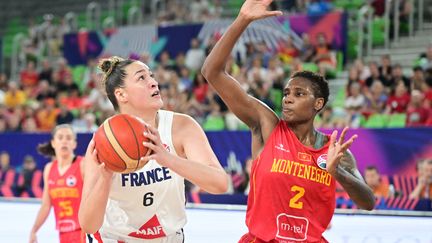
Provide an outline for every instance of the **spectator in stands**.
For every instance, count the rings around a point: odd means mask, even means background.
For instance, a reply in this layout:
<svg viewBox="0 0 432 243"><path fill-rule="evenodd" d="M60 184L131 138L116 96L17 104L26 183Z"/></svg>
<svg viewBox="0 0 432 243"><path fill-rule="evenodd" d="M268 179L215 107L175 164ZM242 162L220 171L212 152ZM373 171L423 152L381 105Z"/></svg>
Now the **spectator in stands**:
<svg viewBox="0 0 432 243"><path fill-rule="evenodd" d="M411 78L411 90L412 90L416 89L421 91L426 92L428 88L425 77L425 73L423 70L420 66L415 66L413 69L413 75Z"/></svg>
<svg viewBox="0 0 432 243"><path fill-rule="evenodd" d="M364 65L363 61L360 59L356 59L354 63L355 70L356 68L358 73L359 79L363 84L365 82L367 78L371 76L370 68L368 66Z"/></svg>
<svg viewBox="0 0 432 243"><path fill-rule="evenodd" d="M353 67L350 67L348 74L347 94L350 95L352 94L350 92L351 86L354 83L360 84L363 84L362 80L360 80L359 76L359 72L357 68L355 66L351 66Z"/></svg>
<svg viewBox="0 0 432 243"><path fill-rule="evenodd" d="M193 83L192 91L195 98L199 103L204 103L205 99L207 95L208 89L208 84L201 73L202 72L197 72L199 73L196 73Z"/></svg>
<svg viewBox="0 0 432 243"><path fill-rule="evenodd" d="M1 73L0 71L0 90L1 90L5 91L8 87L8 82L9 84L8 77L5 73Z"/></svg>
<svg viewBox="0 0 432 243"><path fill-rule="evenodd" d="M65 104L60 104L60 108L56 118L56 123L57 125L62 124L71 124L74 119L74 117L72 113L67 107Z"/></svg>
<svg viewBox="0 0 432 243"><path fill-rule="evenodd" d="M36 92L36 97L35 97L37 101L41 102L44 100L49 98L54 99L56 98L56 87L50 86L48 81L46 80L40 80Z"/></svg>
<svg viewBox="0 0 432 243"><path fill-rule="evenodd" d="M322 75L326 75L329 71L335 70L336 66L336 59L335 54L332 49L330 44L329 44L326 36L324 33L320 33L316 35L317 42L315 48L315 52L313 57L312 60L314 62L318 65L320 74Z"/></svg>
<svg viewBox="0 0 432 243"><path fill-rule="evenodd" d="M350 95L346 98L345 103L345 107L347 111L350 116L350 126L353 127L359 127L361 122L361 109L365 106L366 102L366 98L365 97L361 92L361 87L360 83L356 82L357 83L352 83L350 87Z"/></svg>
<svg viewBox="0 0 432 243"><path fill-rule="evenodd" d="M378 197L383 197L385 198L394 196L392 190L390 190L390 185L384 181L383 180L376 166L371 165L367 167L366 168L364 172L364 176L366 184L372 189L375 196Z"/></svg>
<svg viewBox="0 0 432 243"><path fill-rule="evenodd" d="M99 128L96 124L96 118L94 114L92 113L85 113L84 109L79 111L81 111L79 117L75 118L71 125L76 133L94 133Z"/></svg>
<svg viewBox="0 0 432 243"><path fill-rule="evenodd" d="M72 74L72 73L68 65L67 60L63 58L59 58L57 61L58 68L53 72L57 75L58 75L58 79L63 81L64 80L65 80L67 76L71 76Z"/></svg>
<svg viewBox="0 0 432 243"><path fill-rule="evenodd" d="M409 102L410 102L410 95L403 81L398 81L395 85L392 92L387 101L385 113L389 114L394 113L401 113L405 112Z"/></svg>
<svg viewBox="0 0 432 243"><path fill-rule="evenodd" d="M399 81L403 81L408 91L410 91L411 87L411 80L405 76L404 76L402 68L403 67L399 64L397 64L393 66L392 71L392 78L391 78L389 83L390 87L392 87Z"/></svg>
<svg viewBox="0 0 432 243"><path fill-rule="evenodd" d="M174 70L175 64L175 63L171 58L169 53L167 52L169 51L163 51L160 55L160 60L159 65L163 68L167 70Z"/></svg>
<svg viewBox="0 0 432 243"><path fill-rule="evenodd" d="M14 181L15 175L15 170L10 164L10 156L8 152L3 150L0 154L0 196L7 197L13 197L14 195L12 189Z"/></svg>
<svg viewBox="0 0 432 243"><path fill-rule="evenodd" d="M50 61L48 59L44 59L43 61L42 59L42 69L39 73L38 78L39 76L39 80L47 80L50 84L52 80L52 76L53 70Z"/></svg>
<svg viewBox="0 0 432 243"><path fill-rule="evenodd" d="M426 53L422 54L420 57L419 64L420 62L420 64L424 71L425 70L432 68L432 43L430 44L429 44L426 50Z"/></svg>
<svg viewBox="0 0 432 243"><path fill-rule="evenodd" d="M423 198L432 199L432 159L430 159L420 160L417 167L418 171L418 181L417 185L413 191L409 196L410 198L421 199Z"/></svg>
<svg viewBox="0 0 432 243"><path fill-rule="evenodd" d="M388 97L386 91L385 93L385 88L382 82L378 80L375 80L372 84L371 86L364 94L366 98L366 103L362 111L365 115L369 115L375 113L380 114L385 110L386 104Z"/></svg>
<svg viewBox="0 0 432 243"><path fill-rule="evenodd" d="M376 62L370 62L369 65L370 75L367 79L366 77L365 83L367 87L371 87L371 86L374 81L378 81L382 83L384 86L388 86L386 78L381 75L378 65Z"/></svg>
<svg viewBox="0 0 432 243"><path fill-rule="evenodd" d="M386 54L381 56L381 65L379 68L380 77L381 77L385 80L384 85L388 86L387 84L389 83L392 77L392 67L390 55Z"/></svg>
<svg viewBox="0 0 432 243"><path fill-rule="evenodd" d="M24 104L27 100L27 97L24 91L21 90L16 82L12 81L11 80L8 87L9 89L5 92L4 101L5 106L9 108L13 108L24 105Z"/></svg>
<svg viewBox="0 0 432 243"><path fill-rule="evenodd" d="M18 179L16 185L14 186L15 190L16 196L21 197L35 197L40 198L42 195L41 180L42 182L42 172L37 169L35 159L30 155L26 155L23 162L22 167L18 174Z"/></svg>
<svg viewBox="0 0 432 243"><path fill-rule="evenodd" d="M432 112L432 109L428 108L425 108L423 104L424 104L423 99L424 101L424 95L421 91L417 90L412 90L411 93L410 103L408 104L407 111L406 126L408 127L417 126L421 126L425 125L430 113Z"/></svg>
<svg viewBox="0 0 432 243"><path fill-rule="evenodd" d="M332 3L328 1L320 0L311 0L307 8L307 11L309 15L321 15L325 14L330 11L333 7Z"/></svg>
<svg viewBox="0 0 432 243"><path fill-rule="evenodd" d="M74 90L75 90L79 92L79 88L77 84L73 81L73 79L72 75L65 75L63 82L60 82L57 87L57 92L62 93L69 93Z"/></svg>
<svg viewBox="0 0 432 243"><path fill-rule="evenodd" d="M53 99L47 99L41 104L41 108L36 112L36 119L38 126L38 130L46 132L51 130L55 127L56 123L56 120L58 112L57 108L56 107L56 101Z"/></svg>
<svg viewBox="0 0 432 243"><path fill-rule="evenodd" d="M312 59L314 55L315 49L315 48L311 42L308 34L306 32L302 34L303 45L300 51L300 60L304 62L311 62Z"/></svg>
<svg viewBox="0 0 432 243"><path fill-rule="evenodd" d="M194 37L191 41L190 45L191 45L190 49L186 52L185 63L186 67L192 71L195 72L200 69L204 61L205 57L205 50L200 47L200 43L198 39Z"/></svg>
<svg viewBox="0 0 432 243"><path fill-rule="evenodd" d="M185 67L182 67L180 70L179 84L178 89L181 92L186 91L190 92L192 90L192 86L193 82L190 76L189 70Z"/></svg>
<svg viewBox="0 0 432 243"><path fill-rule="evenodd" d="M25 106L24 109L20 127L21 127L22 132L29 133L33 133L38 131L38 130L35 117L35 110L30 106Z"/></svg>
<svg viewBox="0 0 432 243"><path fill-rule="evenodd" d="M27 64L26 68L20 72L20 82L23 88L26 89L30 89L36 86L38 82L39 78L39 76L35 68L35 64L33 61L29 61Z"/></svg>
<svg viewBox="0 0 432 243"><path fill-rule="evenodd" d="M280 43L278 49L278 55L281 60L285 63L288 64L292 63L292 60L297 57L299 56L299 51L295 46L291 37L289 36L287 36L285 42Z"/></svg>

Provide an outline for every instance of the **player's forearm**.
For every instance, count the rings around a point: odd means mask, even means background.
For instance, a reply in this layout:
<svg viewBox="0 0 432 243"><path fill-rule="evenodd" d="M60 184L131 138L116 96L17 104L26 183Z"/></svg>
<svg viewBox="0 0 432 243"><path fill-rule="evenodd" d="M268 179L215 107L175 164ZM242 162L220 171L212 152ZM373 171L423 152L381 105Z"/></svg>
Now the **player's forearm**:
<svg viewBox="0 0 432 243"><path fill-rule="evenodd" d="M375 203L375 197L371 189L365 182L358 178L353 175L339 166L338 165L336 172L333 176L342 186L349 195L350 197L355 203L359 208L367 210L373 210Z"/></svg>
<svg viewBox="0 0 432 243"><path fill-rule="evenodd" d="M83 196L80 207L79 214L79 221L82 229L87 233L95 233L101 227L103 222L110 189L111 181L101 177L95 182L96 183L91 185L91 189L88 194Z"/></svg>
<svg viewBox="0 0 432 243"><path fill-rule="evenodd" d="M213 76L214 77L217 73L224 72L226 63L236 42L247 27L250 21L243 18L240 15L231 25L226 32L222 37L217 43L208 56L205 61L202 68L202 72L205 78L210 82L214 80Z"/></svg>
<svg viewBox="0 0 432 243"><path fill-rule="evenodd" d="M189 160L175 156L173 160L171 160L168 166L171 169L181 176L185 178L201 188L207 192L214 194L219 194L226 193L228 189L228 183L229 179L228 176L223 169L214 167L201 163Z"/></svg>
<svg viewBox="0 0 432 243"><path fill-rule="evenodd" d="M49 214L50 210L50 205L45 205L43 204L40 209L38 213L34 224L31 230L32 232L36 233L40 228L46 220Z"/></svg>

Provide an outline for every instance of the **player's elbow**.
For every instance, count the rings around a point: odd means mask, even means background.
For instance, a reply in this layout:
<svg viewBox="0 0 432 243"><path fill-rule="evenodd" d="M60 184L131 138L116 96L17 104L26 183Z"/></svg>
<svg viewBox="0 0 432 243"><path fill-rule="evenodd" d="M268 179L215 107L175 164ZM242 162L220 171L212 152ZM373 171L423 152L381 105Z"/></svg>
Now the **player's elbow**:
<svg viewBox="0 0 432 243"><path fill-rule="evenodd" d="M204 63L201 69L201 72L203 76L207 81L211 82L211 81L216 79L216 77L219 72L212 64L212 62L207 59Z"/></svg>
<svg viewBox="0 0 432 243"><path fill-rule="evenodd" d="M364 210L371 211L374 209L375 203L375 199L368 199L370 200L366 200L358 206L360 207L360 208Z"/></svg>
<svg viewBox="0 0 432 243"><path fill-rule="evenodd" d="M78 217L80 226L83 231L88 234L93 234L97 232L101 226L102 225L98 225L91 217L89 217L82 212L84 210L80 210Z"/></svg>
<svg viewBox="0 0 432 243"><path fill-rule="evenodd" d="M229 186L229 181L230 181L228 176L225 172L223 178L224 179L219 180L214 189L213 194L222 194L227 193Z"/></svg>
<svg viewBox="0 0 432 243"><path fill-rule="evenodd" d="M100 227L96 227L90 224L85 221L82 221L80 218L80 225L82 230L87 234L93 234L97 232Z"/></svg>
<svg viewBox="0 0 432 243"><path fill-rule="evenodd" d="M368 204L364 207L366 208L363 208L364 210L371 211L374 209L374 203L370 203L372 204Z"/></svg>

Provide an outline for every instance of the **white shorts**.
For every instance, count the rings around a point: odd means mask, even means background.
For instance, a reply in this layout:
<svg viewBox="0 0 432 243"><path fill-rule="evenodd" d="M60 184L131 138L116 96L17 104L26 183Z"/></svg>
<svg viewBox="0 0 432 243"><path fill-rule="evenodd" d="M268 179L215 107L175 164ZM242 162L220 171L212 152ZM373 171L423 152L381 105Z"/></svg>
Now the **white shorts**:
<svg viewBox="0 0 432 243"><path fill-rule="evenodd" d="M87 234L86 241L86 243L144 243L142 242L149 243L184 243L184 233L182 228L181 230L177 231L176 234L169 235L165 237L154 239L130 239L122 240L112 239L105 237L102 238L102 241L98 241L97 237L95 235L91 234Z"/></svg>

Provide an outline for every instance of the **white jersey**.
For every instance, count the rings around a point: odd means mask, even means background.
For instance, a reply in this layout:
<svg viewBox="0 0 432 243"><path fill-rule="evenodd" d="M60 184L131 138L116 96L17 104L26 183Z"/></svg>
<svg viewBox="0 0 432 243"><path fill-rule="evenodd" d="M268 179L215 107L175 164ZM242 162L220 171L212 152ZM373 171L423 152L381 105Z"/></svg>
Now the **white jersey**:
<svg viewBox="0 0 432 243"><path fill-rule="evenodd" d="M135 172L126 174L114 173L103 224L99 232L103 242L108 242L114 240L113 242L183 242L183 233L182 229L186 222L185 203L185 191L184 178L180 176L170 169L159 165L156 160L151 160L141 169ZM158 130L164 147L171 153L176 154L172 139L172 132L173 112L160 110L158 113L159 119Z"/></svg>

